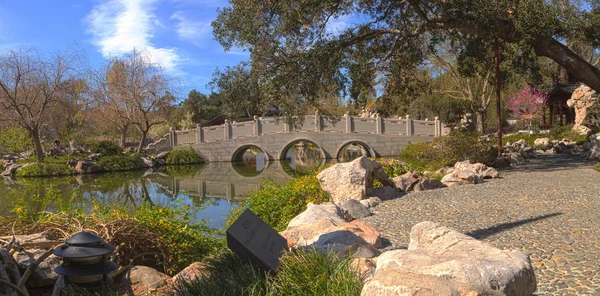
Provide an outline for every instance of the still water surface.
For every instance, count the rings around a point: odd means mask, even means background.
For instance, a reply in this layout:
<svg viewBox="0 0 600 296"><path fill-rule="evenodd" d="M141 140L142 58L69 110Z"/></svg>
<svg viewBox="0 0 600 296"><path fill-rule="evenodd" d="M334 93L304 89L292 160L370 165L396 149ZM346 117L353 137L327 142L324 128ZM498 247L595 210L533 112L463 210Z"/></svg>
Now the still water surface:
<svg viewBox="0 0 600 296"><path fill-rule="evenodd" d="M192 217L194 221L206 220L209 226L215 228L223 228L228 212L237 205L253 191L261 188L261 180L268 177L279 183L311 172L331 162L322 158L321 152L309 143L300 143L287 152L287 161L268 161L263 153L254 149L247 149L239 163L217 162L192 166L172 166L156 170L110 173L91 175L28 179L5 179L0 184L0 215L9 215L17 202L33 209L43 207L32 196L43 196L52 185L60 190L60 194L66 201L73 196L73 204L91 212L94 203L126 207L132 209L144 203L167 207L172 206L179 202L195 206ZM364 149L351 146L345 149L340 161L347 161L364 154ZM49 210L54 210L53 206L49 204Z"/></svg>

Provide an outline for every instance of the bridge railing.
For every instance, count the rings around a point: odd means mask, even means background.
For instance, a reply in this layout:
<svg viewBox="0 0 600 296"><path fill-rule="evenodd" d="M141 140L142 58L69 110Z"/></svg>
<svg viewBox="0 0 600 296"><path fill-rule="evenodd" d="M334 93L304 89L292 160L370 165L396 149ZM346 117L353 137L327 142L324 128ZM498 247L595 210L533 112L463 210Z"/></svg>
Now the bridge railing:
<svg viewBox="0 0 600 296"><path fill-rule="evenodd" d="M171 129L168 135L159 142L150 145L152 150L159 151L178 146L211 142L265 135L296 132L320 132L353 133L411 136L434 137L445 135L449 131L436 117L433 121L423 120L413 120L408 115L403 118L381 118L378 114L374 117L356 117L346 114L334 122L327 121L317 111L314 115L306 115L301 126L295 128L280 118L271 117L265 118L255 116L252 121L238 122L229 122L227 119L223 125L206 127L197 126L195 130L188 130L176 131Z"/></svg>

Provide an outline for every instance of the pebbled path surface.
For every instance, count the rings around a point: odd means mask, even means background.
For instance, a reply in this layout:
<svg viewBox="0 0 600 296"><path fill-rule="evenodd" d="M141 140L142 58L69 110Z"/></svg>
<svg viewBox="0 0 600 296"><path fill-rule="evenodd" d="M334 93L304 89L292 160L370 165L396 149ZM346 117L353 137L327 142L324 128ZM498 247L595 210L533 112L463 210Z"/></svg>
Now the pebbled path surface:
<svg viewBox="0 0 600 296"><path fill-rule="evenodd" d="M535 295L600 295L600 173L592 169L595 163L585 162L582 155L550 155L540 154L537 159L531 159L528 164L515 169L500 171L501 178L477 185L458 186L430 191L410 193L398 199L385 201L371 210L375 215L360 219L373 225L396 248L407 248L409 241L410 229L417 223L428 220L436 222L472 236L501 249L519 249L530 254L538 283L538 288Z"/></svg>

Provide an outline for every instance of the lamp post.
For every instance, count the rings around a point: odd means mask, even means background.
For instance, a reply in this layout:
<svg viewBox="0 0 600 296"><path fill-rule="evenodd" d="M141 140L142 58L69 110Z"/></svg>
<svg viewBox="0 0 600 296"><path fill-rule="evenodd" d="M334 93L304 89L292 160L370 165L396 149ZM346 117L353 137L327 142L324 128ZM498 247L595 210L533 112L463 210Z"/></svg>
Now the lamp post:
<svg viewBox="0 0 600 296"><path fill-rule="evenodd" d="M53 254L63 258L63 263L54 269L56 273L64 276L63 286L75 285L90 290L106 287L112 283L112 279L108 274L118 268L117 264L109 260L109 256L115 249L115 247L105 242L98 236L89 232L78 232L66 240L65 244L58 247L54 250Z"/></svg>

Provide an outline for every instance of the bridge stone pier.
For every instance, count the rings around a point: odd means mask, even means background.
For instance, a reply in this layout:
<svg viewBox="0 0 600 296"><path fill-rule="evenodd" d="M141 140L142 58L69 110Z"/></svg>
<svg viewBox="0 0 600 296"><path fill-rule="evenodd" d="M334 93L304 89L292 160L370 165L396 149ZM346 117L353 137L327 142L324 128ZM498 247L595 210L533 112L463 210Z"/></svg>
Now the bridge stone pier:
<svg viewBox="0 0 600 296"><path fill-rule="evenodd" d="M207 127L197 126L197 129L180 131L171 130L168 135L160 141L150 145L147 150L157 152L183 147L191 147L205 157L209 162L234 161L241 160L241 156L248 148L261 149L270 160L285 160L287 151L291 149L300 141L304 143L311 143L321 150L321 159L335 159L340 157L344 147L353 144L358 144L365 148L367 154L372 157L395 156L410 142L419 142L428 141L435 137L446 134L449 130L436 118L432 121L413 120L408 116L404 118L386 118L376 117L370 118L354 117L347 114L334 123L325 120L320 114L305 116L302 126L296 128L284 122L282 118L269 118L255 117L253 121L234 123L226 121L223 125Z"/></svg>

